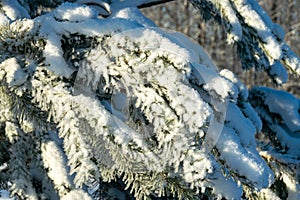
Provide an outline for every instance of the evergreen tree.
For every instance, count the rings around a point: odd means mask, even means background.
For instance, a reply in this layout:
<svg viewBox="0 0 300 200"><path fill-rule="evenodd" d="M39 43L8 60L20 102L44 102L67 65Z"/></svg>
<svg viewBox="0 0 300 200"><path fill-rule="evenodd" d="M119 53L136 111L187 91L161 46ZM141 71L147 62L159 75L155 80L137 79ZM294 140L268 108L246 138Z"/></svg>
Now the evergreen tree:
<svg viewBox="0 0 300 200"><path fill-rule="evenodd" d="M139 9L168 1L160 0L107 0L79 0L75 1L51 0L2 0L0 12L0 135L0 195L8 199L9 193L12 199L216 199L286 199L299 199L300 121L299 111L300 101L289 93L263 87L257 87L249 90L228 70L219 70L201 47L180 33L162 30L142 14ZM279 25L273 23L255 0L190 0L207 20L211 18L222 24L228 34L228 43L237 45L237 52L245 69L253 67L267 71L273 81L277 84L286 83L288 71L300 76L300 60L284 42L284 33Z"/></svg>

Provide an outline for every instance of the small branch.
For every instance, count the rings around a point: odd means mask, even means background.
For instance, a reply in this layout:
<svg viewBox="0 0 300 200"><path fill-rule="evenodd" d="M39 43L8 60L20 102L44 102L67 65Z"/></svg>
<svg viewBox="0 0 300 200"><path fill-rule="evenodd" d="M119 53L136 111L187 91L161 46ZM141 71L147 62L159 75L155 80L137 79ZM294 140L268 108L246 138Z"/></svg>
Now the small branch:
<svg viewBox="0 0 300 200"><path fill-rule="evenodd" d="M138 8L145 8L161 4L174 1L176 0L157 0L155 1L149 2L138 6Z"/></svg>

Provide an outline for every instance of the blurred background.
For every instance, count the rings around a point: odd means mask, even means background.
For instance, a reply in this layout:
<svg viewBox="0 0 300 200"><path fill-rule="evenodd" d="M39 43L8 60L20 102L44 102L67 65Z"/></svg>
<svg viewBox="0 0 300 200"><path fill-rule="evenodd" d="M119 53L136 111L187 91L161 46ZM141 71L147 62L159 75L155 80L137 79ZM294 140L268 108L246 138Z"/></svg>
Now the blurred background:
<svg viewBox="0 0 300 200"><path fill-rule="evenodd" d="M197 10L186 0L175 1L143 9L142 12L156 23L160 27L178 31L187 35L204 47L215 63L220 69L227 68L234 72L242 81L249 88L256 85L261 85L285 90L290 92L300 98L300 78L289 74L289 82L277 88L265 72L256 72L252 69L247 71L242 70L241 65L236 53L234 45L228 45L226 42L226 37L225 32L219 24L212 20L205 22L202 18L201 13ZM300 0L257 0L260 4L270 16L274 22L282 26L286 34L285 41L294 51L300 57Z"/></svg>

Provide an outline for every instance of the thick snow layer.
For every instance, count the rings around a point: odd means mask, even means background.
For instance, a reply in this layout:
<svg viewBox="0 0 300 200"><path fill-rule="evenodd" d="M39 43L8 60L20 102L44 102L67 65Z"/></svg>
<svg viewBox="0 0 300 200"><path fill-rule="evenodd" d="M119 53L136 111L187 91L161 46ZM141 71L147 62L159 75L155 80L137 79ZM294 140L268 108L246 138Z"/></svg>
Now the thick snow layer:
<svg viewBox="0 0 300 200"><path fill-rule="evenodd" d="M272 27L273 25L273 23L270 17L263 9L259 4L258 1L254 0L247 0L247 1L252 7L259 15L264 22L268 27Z"/></svg>
<svg viewBox="0 0 300 200"><path fill-rule="evenodd" d="M255 111L254 109L249 102L243 102L241 106L241 109L243 113L245 116L246 117L252 122L258 132L261 131L263 124L262 126L262 122L259 116Z"/></svg>
<svg viewBox="0 0 300 200"><path fill-rule="evenodd" d="M278 24L274 23L273 26L272 33L276 36L279 41L284 41L285 36L285 32L283 28Z"/></svg>
<svg viewBox="0 0 300 200"><path fill-rule="evenodd" d="M255 128L249 119L245 118L243 114L240 110L236 104L230 103L229 103L227 108L226 119L227 125L237 132L238 134L242 145L248 147L253 146L257 143L255 143L255 138L254 136L256 132L256 130Z"/></svg>
<svg viewBox="0 0 300 200"><path fill-rule="evenodd" d="M63 51L61 48L60 37L54 32L52 32L48 34L47 39L47 43L43 52L46 59L46 61L49 65L49 68L53 71L66 77L70 77L73 71L68 65L62 55L63 55Z"/></svg>
<svg viewBox="0 0 300 200"><path fill-rule="evenodd" d="M77 0L76 3L84 4L88 4L90 8L91 7L94 8L100 15L107 16L112 13L111 12L110 4L108 4L108 3L101 0Z"/></svg>
<svg viewBox="0 0 300 200"><path fill-rule="evenodd" d="M224 127L223 131L216 145L221 155L221 159L223 159L230 168L234 170L239 174L244 175L255 187L259 189L270 186L274 179L274 175L270 169L264 161L258 154L255 149L248 149L243 147L240 143L240 139L237 134L234 130L230 128Z"/></svg>

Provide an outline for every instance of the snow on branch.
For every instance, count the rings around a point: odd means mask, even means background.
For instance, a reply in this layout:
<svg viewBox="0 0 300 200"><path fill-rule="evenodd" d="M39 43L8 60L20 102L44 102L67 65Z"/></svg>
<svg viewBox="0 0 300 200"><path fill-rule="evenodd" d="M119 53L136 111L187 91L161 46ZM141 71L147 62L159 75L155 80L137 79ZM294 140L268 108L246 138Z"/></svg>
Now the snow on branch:
<svg viewBox="0 0 300 200"><path fill-rule="evenodd" d="M266 70L272 79L276 84L281 84L286 82L288 77L286 69L300 76L300 58L294 53L292 51L284 41L284 33L281 27L277 24L273 23L270 18L255 0L226 0L222 1L206 0L190 0L191 3L200 10L206 19L213 18L224 26L227 33L227 38L230 43L234 42L237 46L237 51L244 69L248 69L254 67L257 69L261 69Z"/></svg>

